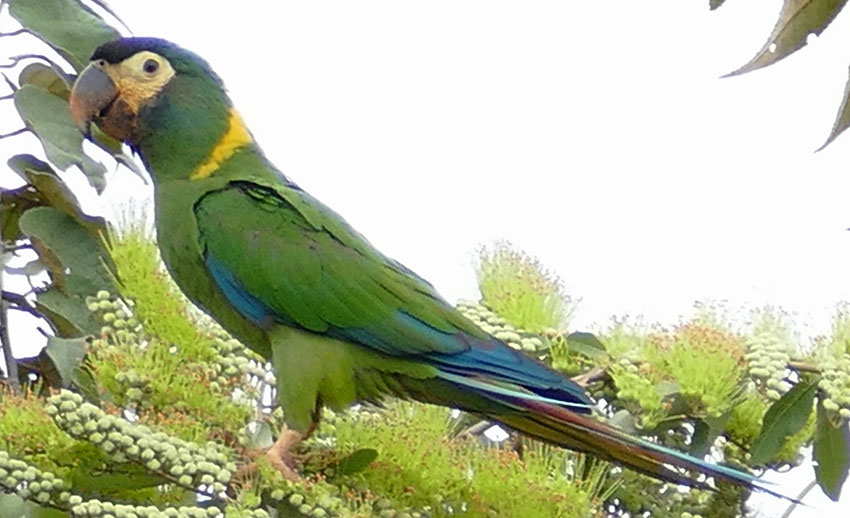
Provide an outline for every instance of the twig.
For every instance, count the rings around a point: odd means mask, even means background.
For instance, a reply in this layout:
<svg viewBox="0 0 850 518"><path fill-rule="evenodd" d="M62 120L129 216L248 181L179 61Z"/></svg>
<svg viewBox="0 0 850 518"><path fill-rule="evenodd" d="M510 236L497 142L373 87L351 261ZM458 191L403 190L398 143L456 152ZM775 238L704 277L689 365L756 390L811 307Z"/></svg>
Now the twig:
<svg viewBox="0 0 850 518"><path fill-rule="evenodd" d="M22 250L33 250L32 244L28 242L9 246L4 245L0 245L2 248L3 252L8 252L15 253Z"/></svg>
<svg viewBox="0 0 850 518"><path fill-rule="evenodd" d="M8 317L7 312L8 306L6 302L0 300L0 347L3 351L4 360L6 365L6 373L8 378L8 382L13 392L20 393L20 383L18 375L17 361L12 354L10 336L8 330Z"/></svg>
<svg viewBox="0 0 850 518"><path fill-rule="evenodd" d="M3 352L6 374L10 388L15 393L20 393L21 387L18 372L17 363L12 353L10 336L8 328L8 315L7 310L9 305L0 297L0 348ZM2 267L6 265L4 260L0 265L0 292L3 292ZM3 243L3 235L0 231L0 243Z"/></svg>
<svg viewBox="0 0 850 518"><path fill-rule="evenodd" d="M14 309L28 313L38 318L43 318L43 315L36 310L23 295L17 293L6 291L2 291L2 300L13 305L8 309Z"/></svg>
<svg viewBox="0 0 850 518"><path fill-rule="evenodd" d="M111 9L105 0L91 0L93 3L102 9L114 18L115 18L132 36L133 32L127 24L115 13L113 9Z"/></svg>
<svg viewBox="0 0 850 518"><path fill-rule="evenodd" d="M572 380L580 386L583 387L587 387L592 383L603 379L608 376L606 369L599 367L595 367L580 375L573 377Z"/></svg>
<svg viewBox="0 0 850 518"><path fill-rule="evenodd" d="M468 427L459 433L456 437L473 437L481 434L491 427L492 423L486 420L482 420Z"/></svg>
<svg viewBox="0 0 850 518"><path fill-rule="evenodd" d="M797 496L795 502L792 502L780 517L781 518L789 518L794 510L805 497L817 484L817 480L815 479L810 482Z"/></svg>
<svg viewBox="0 0 850 518"><path fill-rule="evenodd" d="M807 372L811 373L820 374L821 372L820 368L812 364L801 361L795 361L793 360L788 362L788 368L801 372Z"/></svg>
<svg viewBox="0 0 850 518"><path fill-rule="evenodd" d="M31 131L29 128L24 127L6 134L0 134L0 140L12 137Z"/></svg>
<svg viewBox="0 0 850 518"><path fill-rule="evenodd" d="M4 80L10 88L14 94L20 88L4 73L2 76Z"/></svg>
<svg viewBox="0 0 850 518"><path fill-rule="evenodd" d="M30 32L29 30L25 29L22 28L11 32L4 33L0 33L0 38L7 37L11 37L23 34L26 34Z"/></svg>
<svg viewBox="0 0 850 518"><path fill-rule="evenodd" d="M35 59L44 61L50 65L54 65L53 61L46 56L39 54L24 54L15 56L8 58L10 62L6 64L0 65L0 69L8 69L16 67L20 62L26 59Z"/></svg>

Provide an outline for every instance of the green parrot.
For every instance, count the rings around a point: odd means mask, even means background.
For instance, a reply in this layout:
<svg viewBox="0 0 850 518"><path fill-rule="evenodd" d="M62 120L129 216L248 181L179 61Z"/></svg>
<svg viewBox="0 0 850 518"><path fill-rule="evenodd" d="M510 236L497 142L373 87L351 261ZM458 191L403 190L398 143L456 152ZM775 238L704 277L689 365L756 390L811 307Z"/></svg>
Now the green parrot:
<svg viewBox="0 0 850 518"><path fill-rule="evenodd" d="M322 405L341 410L357 402L377 402L391 396L462 409L538 439L615 462L666 481L708 488L700 474L768 492L751 474L705 461L630 435L592 418L593 402L571 379L485 333L445 301L430 284L401 264L381 254L343 219L294 183L269 162L233 106L220 79L202 58L163 39L123 38L100 46L75 82L69 103L74 122L87 134L91 122L138 153L154 180L157 240L165 263L180 289L230 333L273 363L287 428L270 452L271 461L290 479L298 479L287 450L314 429Z"/></svg>

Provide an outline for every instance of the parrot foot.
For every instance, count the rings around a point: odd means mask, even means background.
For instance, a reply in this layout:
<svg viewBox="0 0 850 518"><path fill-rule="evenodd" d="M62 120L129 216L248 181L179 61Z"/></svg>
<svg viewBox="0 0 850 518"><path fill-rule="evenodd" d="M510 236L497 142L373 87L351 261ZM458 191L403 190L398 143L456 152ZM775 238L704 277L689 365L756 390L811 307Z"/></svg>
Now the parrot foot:
<svg viewBox="0 0 850 518"><path fill-rule="evenodd" d="M244 482L257 475L258 469L256 458L264 454L273 468L279 471L286 480L292 482L300 482L301 478L293 455L291 451L305 436L298 432L284 427L281 431L275 443L267 451L255 450L247 452L251 461L238 469L233 476L233 480Z"/></svg>
<svg viewBox="0 0 850 518"><path fill-rule="evenodd" d="M297 470L296 464L291 449L303 440L305 436L297 431L288 429L284 427L272 447L267 450L266 455L271 465L281 473L285 479L291 482L299 482L301 478Z"/></svg>

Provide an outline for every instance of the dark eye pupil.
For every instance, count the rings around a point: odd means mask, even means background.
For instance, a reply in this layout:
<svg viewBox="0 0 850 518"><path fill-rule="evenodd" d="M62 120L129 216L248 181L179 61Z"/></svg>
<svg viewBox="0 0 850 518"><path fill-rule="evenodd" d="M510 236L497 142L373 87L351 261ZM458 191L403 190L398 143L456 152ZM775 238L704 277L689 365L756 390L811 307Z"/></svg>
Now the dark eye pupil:
<svg viewBox="0 0 850 518"><path fill-rule="evenodd" d="M145 72L150 74L156 72L159 66L158 62L152 59L147 59L143 65L143 69Z"/></svg>

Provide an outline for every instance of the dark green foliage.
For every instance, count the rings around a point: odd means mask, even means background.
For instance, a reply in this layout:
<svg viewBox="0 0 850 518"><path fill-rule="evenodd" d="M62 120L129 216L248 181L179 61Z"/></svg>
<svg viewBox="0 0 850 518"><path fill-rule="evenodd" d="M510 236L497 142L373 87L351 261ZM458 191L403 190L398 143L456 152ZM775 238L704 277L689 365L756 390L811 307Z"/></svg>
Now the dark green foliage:
<svg viewBox="0 0 850 518"><path fill-rule="evenodd" d="M815 470L819 484L826 494L835 502L839 499L841 491L850 469L850 428L847 421L843 419L836 419L820 405L817 414L817 424L814 439L814 459L816 463Z"/></svg>
<svg viewBox="0 0 850 518"><path fill-rule="evenodd" d="M810 377L797 384L770 407L763 418L762 432L753 444L751 452L751 462L755 465L762 464L772 459L779 451L785 439L801 430L805 425L813 409L813 405L819 379L815 377Z"/></svg>
<svg viewBox="0 0 850 518"><path fill-rule="evenodd" d="M762 47L750 61L727 76L732 76L747 73L774 64L806 46L811 35L820 35L831 23L846 5L846 0L785 0L774 28ZM828 137L819 150L827 146L850 125L850 80L848 80L833 127ZM723 0L710 0L710 8L714 10L723 4Z"/></svg>
<svg viewBox="0 0 850 518"><path fill-rule="evenodd" d="M9 0L9 9L12 16L16 19L28 30L43 40L67 60L79 72L97 46L120 36L119 32L103 21L100 17L79 1L75 0Z"/></svg>

